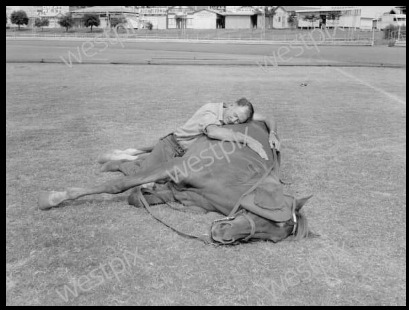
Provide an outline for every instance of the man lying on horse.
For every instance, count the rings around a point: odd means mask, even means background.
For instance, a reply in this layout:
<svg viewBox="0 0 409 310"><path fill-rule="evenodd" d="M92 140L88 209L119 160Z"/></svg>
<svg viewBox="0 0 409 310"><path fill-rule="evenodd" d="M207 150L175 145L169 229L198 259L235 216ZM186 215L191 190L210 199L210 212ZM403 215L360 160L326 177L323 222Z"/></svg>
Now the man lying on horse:
<svg viewBox="0 0 409 310"><path fill-rule="evenodd" d="M245 123L252 120L261 121L265 123L270 132L269 136L270 146L279 152L280 144L277 132L277 126L273 117L269 119L255 112L252 103L245 98L241 98L235 102L229 103L210 103L203 106L182 126L172 133L160 139L151 152L144 160L140 166L135 166L131 161L138 158L138 154L142 153L141 150L133 149L128 149L122 152L118 150L111 153L105 154L99 158L99 162L104 165L100 168L102 172L109 172L120 171L126 175L134 175L140 168L149 167L171 160L176 157L181 157L197 139L199 137L205 135L212 139L223 141L233 141L245 144L251 148L263 158L266 158L266 153L258 141L250 137L245 137L244 135L222 127L222 125L237 124Z"/></svg>
<svg viewBox="0 0 409 310"><path fill-rule="evenodd" d="M132 161L107 161L103 167L103 171L121 171L126 175L119 179L89 188L69 188L65 191L40 194L39 205L42 210L58 205L64 201L78 198L87 195L102 193L117 194L137 186L152 182L166 183L164 191L168 200L179 202L189 206L197 206L209 211L216 211L231 216L228 223L221 221L212 227L212 233L218 242L230 243L241 238L246 240L257 238L279 241L291 235L304 237L308 235L306 220L299 211L308 198L299 200L283 194L283 187L278 178L279 160L275 146L279 147L275 124L258 117L254 114L252 105L245 98L231 104L208 104L199 109L187 123L172 134L162 138L145 159Z"/></svg>

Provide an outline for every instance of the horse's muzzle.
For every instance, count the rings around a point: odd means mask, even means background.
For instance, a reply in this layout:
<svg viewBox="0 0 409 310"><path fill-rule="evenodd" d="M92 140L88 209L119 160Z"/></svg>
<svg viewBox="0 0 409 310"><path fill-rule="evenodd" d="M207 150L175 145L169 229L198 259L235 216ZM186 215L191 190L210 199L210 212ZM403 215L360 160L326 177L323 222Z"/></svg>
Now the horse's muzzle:
<svg viewBox="0 0 409 310"><path fill-rule="evenodd" d="M232 236L232 227L233 227L232 223L226 221L222 221L213 224L211 230L211 237L213 241L224 244L231 244L235 242L236 241Z"/></svg>

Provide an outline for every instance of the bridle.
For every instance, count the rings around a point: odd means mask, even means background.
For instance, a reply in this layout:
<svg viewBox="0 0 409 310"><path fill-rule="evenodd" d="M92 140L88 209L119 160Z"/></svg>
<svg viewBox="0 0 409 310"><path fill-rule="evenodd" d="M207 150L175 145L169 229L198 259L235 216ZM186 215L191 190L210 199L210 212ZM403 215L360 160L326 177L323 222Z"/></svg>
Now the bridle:
<svg viewBox="0 0 409 310"><path fill-rule="evenodd" d="M256 232L256 226L254 221L248 213L247 209L242 209L234 214L234 215L219 219L214 220L211 225L209 234L207 239L207 235L203 235L199 236L191 235L180 231L176 229L164 222L153 214L148 203L144 197L142 193L141 188L138 188L137 193L138 197L141 201L145 208L152 217L160 222L180 235L184 237L194 239L198 239L202 241L206 244L210 244L218 246L223 245L233 245L239 243L238 239L227 243L221 243L213 239L212 234L212 229L215 223L223 221L230 221L234 220L237 216L242 215L250 224L251 229L249 235L245 237L242 241L246 242L253 238ZM293 197L293 202L292 211L294 226L293 225L292 235L296 232L297 226L297 218L295 212L296 203L296 199ZM154 195L162 200L163 202L171 207L163 198L156 194L152 191L145 189L145 191Z"/></svg>
<svg viewBox="0 0 409 310"><path fill-rule="evenodd" d="M291 233L291 235L294 235L296 231L298 226L296 214L295 212L296 208L296 199L294 196L293 199L292 212L293 220L294 224L293 229Z"/></svg>
<svg viewBox="0 0 409 310"><path fill-rule="evenodd" d="M254 220L248 215L248 211L244 209L242 209L234 214L233 216L229 216L224 218L214 220L210 228L210 232L209 234L212 240L217 242L219 241L214 240L212 234L212 230L215 223L223 221L231 221L235 219L238 215L242 215L247 219L250 224L251 230L249 235L242 240L242 241L246 242L251 239L255 235L256 231L256 226ZM238 240L235 240L231 242L223 243L224 244L235 244L239 243Z"/></svg>
<svg viewBox="0 0 409 310"><path fill-rule="evenodd" d="M238 212L232 216L214 220L210 228L210 232L209 235L212 241L216 242L220 242L215 240L214 240L212 236L212 231L214 224L215 224L222 221L231 221L235 219L238 215L242 215L250 224L251 230L250 229L250 234L243 239L239 240L245 242L246 242L253 238L256 232L256 226L254 221L248 213L249 211L243 209ZM294 235L296 231L298 226L297 217L295 213L295 205L296 201L294 197L293 204L292 220L294 224L292 231L290 235ZM222 243L226 245L231 244L237 244L239 243L238 239L233 241L224 243Z"/></svg>

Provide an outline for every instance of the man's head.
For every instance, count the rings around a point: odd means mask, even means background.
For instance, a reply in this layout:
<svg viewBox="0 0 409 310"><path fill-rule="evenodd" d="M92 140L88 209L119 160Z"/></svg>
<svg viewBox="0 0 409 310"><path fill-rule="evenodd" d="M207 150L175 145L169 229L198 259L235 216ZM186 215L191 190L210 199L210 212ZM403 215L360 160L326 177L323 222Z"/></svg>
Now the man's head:
<svg viewBox="0 0 409 310"><path fill-rule="evenodd" d="M223 118L223 122L226 124L237 124L244 123L252 119L254 113L254 109L252 104L245 98L241 98L235 102L226 104L226 108L224 109Z"/></svg>

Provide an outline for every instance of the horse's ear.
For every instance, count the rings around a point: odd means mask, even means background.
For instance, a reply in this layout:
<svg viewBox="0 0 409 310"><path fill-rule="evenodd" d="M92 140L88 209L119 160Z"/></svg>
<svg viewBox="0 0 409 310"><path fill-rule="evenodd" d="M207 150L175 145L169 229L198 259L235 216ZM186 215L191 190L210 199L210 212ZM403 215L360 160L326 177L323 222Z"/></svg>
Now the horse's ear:
<svg viewBox="0 0 409 310"><path fill-rule="evenodd" d="M296 199L296 206L295 210L299 212L304 205L313 195L311 195L309 196L304 198L298 199Z"/></svg>

